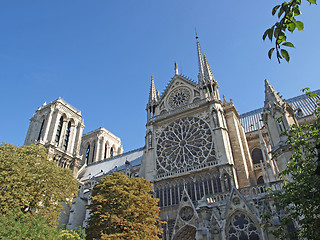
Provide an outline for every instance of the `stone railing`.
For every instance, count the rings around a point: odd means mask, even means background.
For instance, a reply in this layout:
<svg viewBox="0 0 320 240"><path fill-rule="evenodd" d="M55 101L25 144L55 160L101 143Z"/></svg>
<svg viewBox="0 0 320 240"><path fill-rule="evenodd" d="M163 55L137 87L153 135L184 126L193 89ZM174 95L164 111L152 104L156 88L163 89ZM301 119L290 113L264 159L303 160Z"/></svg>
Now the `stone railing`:
<svg viewBox="0 0 320 240"><path fill-rule="evenodd" d="M267 188L271 187L272 191L280 191L283 187L283 182L280 180L274 182L266 183L254 186L247 187L238 189L240 193L244 196L255 195L266 195L270 189ZM229 200L228 199L230 195L230 191L229 191L227 192L226 192L215 194L206 195L205 198L206 199L208 204L211 204L217 202Z"/></svg>
<svg viewBox="0 0 320 240"><path fill-rule="evenodd" d="M229 197L230 193L224 192L225 193L220 193L212 195L207 195L206 198L208 204L222 201L226 201Z"/></svg>

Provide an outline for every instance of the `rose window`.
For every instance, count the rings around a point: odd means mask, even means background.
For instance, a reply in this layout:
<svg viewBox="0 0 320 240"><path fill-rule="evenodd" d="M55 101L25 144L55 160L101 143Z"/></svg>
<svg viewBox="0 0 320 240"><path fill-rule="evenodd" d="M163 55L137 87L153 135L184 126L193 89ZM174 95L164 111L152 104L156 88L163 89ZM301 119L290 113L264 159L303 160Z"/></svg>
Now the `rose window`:
<svg viewBox="0 0 320 240"><path fill-rule="evenodd" d="M157 145L157 168L158 174L179 170L184 168L191 167L215 160L214 154L212 134L210 127L206 122L199 118L193 117L184 118L170 124L165 128L158 138Z"/></svg>
<svg viewBox="0 0 320 240"><path fill-rule="evenodd" d="M181 219L183 219L185 221L190 221L194 215L193 209L189 206L187 206L183 207L180 211L180 215Z"/></svg>
<svg viewBox="0 0 320 240"><path fill-rule="evenodd" d="M230 240L260 240L259 235L255 226L252 220L244 214L235 214L229 224L229 229L227 232L227 239Z"/></svg>
<svg viewBox="0 0 320 240"><path fill-rule="evenodd" d="M188 103L190 98L190 91L186 88L181 88L174 90L170 95L168 101L168 105L172 108L176 108L180 106L184 105Z"/></svg>

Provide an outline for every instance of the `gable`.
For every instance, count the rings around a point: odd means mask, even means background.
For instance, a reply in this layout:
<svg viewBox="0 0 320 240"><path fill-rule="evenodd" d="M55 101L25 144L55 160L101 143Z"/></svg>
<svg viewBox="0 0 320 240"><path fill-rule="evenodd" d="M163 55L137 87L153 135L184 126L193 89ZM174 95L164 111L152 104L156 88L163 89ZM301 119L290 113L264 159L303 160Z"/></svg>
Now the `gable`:
<svg viewBox="0 0 320 240"><path fill-rule="evenodd" d="M197 84L189 79L181 75L175 75L170 82L164 91L159 100L158 111L159 115L179 108L194 102L200 99L200 90Z"/></svg>

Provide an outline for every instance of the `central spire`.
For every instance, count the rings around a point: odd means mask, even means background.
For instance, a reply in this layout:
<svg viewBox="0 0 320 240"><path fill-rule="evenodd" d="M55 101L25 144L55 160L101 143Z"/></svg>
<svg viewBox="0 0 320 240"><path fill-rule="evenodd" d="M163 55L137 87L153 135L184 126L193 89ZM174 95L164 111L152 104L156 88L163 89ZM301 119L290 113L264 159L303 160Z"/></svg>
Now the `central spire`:
<svg viewBox="0 0 320 240"><path fill-rule="evenodd" d="M198 39L198 37L196 34L197 48L198 57L199 71L199 78L198 83L201 87L204 79L204 62L203 57L200 46Z"/></svg>

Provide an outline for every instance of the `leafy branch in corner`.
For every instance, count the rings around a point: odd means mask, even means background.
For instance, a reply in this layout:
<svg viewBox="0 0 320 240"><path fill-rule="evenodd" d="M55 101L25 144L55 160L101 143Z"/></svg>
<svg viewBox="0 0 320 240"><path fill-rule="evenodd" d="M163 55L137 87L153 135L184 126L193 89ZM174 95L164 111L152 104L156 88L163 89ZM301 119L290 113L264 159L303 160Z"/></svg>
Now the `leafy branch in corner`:
<svg viewBox="0 0 320 240"><path fill-rule="evenodd" d="M276 50L276 54L279 64L283 58L289 63L290 57L288 51L283 47L295 47L292 43L287 41L287 37L286 32L288 31L292 33L297 29L301 32L304 28L304 23L296 20L297 16L301 15L300 7L301 5L301 0L292 0L287 2L285 1L281 4L275 6L272 10L272 15L275 16L277 12L277 14L279 21L275 23L272 27L266 30L263 35L263 41L268 37L271 41L275 38L275 47L271 48L268 52L268 56L270 59L275 49ZM311 4L316 4L316 0L306 0Z"/></svg>

